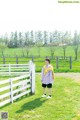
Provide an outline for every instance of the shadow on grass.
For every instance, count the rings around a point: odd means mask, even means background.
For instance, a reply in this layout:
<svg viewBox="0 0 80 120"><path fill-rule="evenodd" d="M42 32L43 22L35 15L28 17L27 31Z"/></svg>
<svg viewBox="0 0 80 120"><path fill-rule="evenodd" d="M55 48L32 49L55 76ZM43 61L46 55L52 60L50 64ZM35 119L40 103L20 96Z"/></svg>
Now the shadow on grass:
<svg viewBox="0 0 80 120"><path fill-rule="evenodd" d="M27 98L31 96L32 95L29 94L25 95L15 100L14 101L13 103L16 103L20 101L25 99L27 96ZM12 105L12 103L8 103L7 104L1 107L0 108L1 109L3 109L4 108Z"/></svg>
<svg viewBox="0 0 80 120"><path fill-rule="evenodd" d="M37 98L33 100L24 104L21 108L20 110L16 111L16 113L20 113L26 110L32 110L38 107L42 106L42 104L48 99L39 98Z"/></svg>

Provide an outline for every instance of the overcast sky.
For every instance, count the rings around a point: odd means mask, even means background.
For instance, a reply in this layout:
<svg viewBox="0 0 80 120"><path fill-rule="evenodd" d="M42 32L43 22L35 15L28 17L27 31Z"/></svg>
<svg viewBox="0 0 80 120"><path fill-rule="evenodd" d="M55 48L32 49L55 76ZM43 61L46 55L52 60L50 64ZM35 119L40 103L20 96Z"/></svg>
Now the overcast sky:
<svg viewBox="0 0 80 120"><path fill-rule="evenodd" d="M59 30L67 30L71 31L78 30L79 32L80 28L80 4L61 4L57 2L59 0L0 0L0 34L7 32L16 31L16 30L19 31L36 30L47 30L52 31L56 29Z"/></svg>

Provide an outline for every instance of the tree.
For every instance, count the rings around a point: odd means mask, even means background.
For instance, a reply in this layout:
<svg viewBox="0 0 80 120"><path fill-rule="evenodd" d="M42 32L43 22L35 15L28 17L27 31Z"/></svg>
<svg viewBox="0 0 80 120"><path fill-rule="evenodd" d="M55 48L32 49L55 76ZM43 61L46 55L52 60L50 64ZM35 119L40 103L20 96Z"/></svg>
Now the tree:
<svg viewBox="0 0 80 120"><path fill-rule="evenodd" d="M25 38L24 36L25 40L25 45L29 45L29 31L25 32Z"/></svg>
<svg viewBox="0 0 80 120"><path fill-rule="evenodd" d="M73 47L75 55L75 60L77 60L78 56L78 52L80 40L80 34L77 33L77 31L75 31L73 39Z"/></svg>
<svg viewBox="0 0 80 120"><path fill-rule="evenodd" d="M70 35L67 31L63 33L62 32L61 40L62 38L62 43L58 45L61 46L62 46L63 50L64 60L66 55L66 50L67 46L70 42Z"/></svg>
<svg viewBox="0 0 80 120"><path fill-rule="evenodd" d="M63 33L62 37L62 41L61 45L58 46L61 46L63 50L63 55L65 60L66 53L66 49L67 47L65 34Z"/></svg>
<svg viewBox="0 0 80 120"><path fill-rule="evenodd" d="M6 45L10 48L14 48L15 47L14 38L14 34L15 33L11 32L10 39L8 42L8 45Z"/></svg>
<svg viewBox="0 0 80 120"><path fill-rule="evenodd" d="M22 47L23 45L23 39L22 32L19 32L19 42L18 43L19 47Z"/></svg>
<svg viewBox="0 0 80 120"><path fill-rule="evenodd" d="M8 34L6 32L4 36L4 41L5 45L8 45Z"/></svg>
<svg viewBox="0 0 80 120"><path fill-rule="evenodd" d="M44 44L45 46L48 42L48 32L46 31L44 31Z"/></svg>
<svg viewBox="0 0 80 120"><path fill-rule="evenodd" d="M41 44L43 44L43 36L42 31L38 31L36 32L35 33L35 44L38 45L38 43Z"/></svg>
<svg viewBox="0 0 80 120"><path fill-rule="evenodd" d="M34 35L33 31L29 32L28 30L25 34L25 42L24 47L28 58L29 54L29 53L34 41Z"/></svg>
<svg viewBox="0 0 80 120"><path fill-rule="evenodd" d="M18 47L18 39L17 30L14 34L14 47Z"/></svg>
<svg viewBox="0 0 80 120"><path fill-rule="evenodd" d="M52 43L54 43L55 45L59 44L57 43L61 41L59 41L60 39L60 33L56 30L52 32Z"/></svg>
<svg viewBox="0 0 80 120"><path fill-rule="evenodd" d="M52 59L54 57L55 47L51 46L50 49Z"/></svg>
<svg viewBox="0 0 80 120"><path fill-rule="evenodd" d="M4 51L6 47L7 49L6 45L4 45L0 44L0 48L2 56L4 56Z"/></svg>
<svg viewBox="0 0 80 120"><path fill-rule="evenodd" d="M32 45L34 44L34 34L33 29L30 33L30 37L29 44Z"/></svg>
<svg viewBox="0 0 80 120"><path fill-rule="evenodd" d="M43 42L38 41L40 42L36 42L36 46L38 50L38 52L39 58L41 55L40 51L41 53L41 48L43 44L41 43Z"/></svg>
<svg viewBox="0 0 80 120"><path fill-rule="evenodd" d="M50 33L50 43L54 42L53 41L53 36L51 31Z"/></svg>
<svg viewBox="0 0 80 120"><path fill-rule="evenodd" d="M28 58L29 54L31 47L29 44L28 46L26 46L24 47Z"/></svg>
<svg viewBox="0 0 80 120"><path fill-rule="evenodd" d="M14 32L11 32L10 39L8 43L8 47L10 48L14 48L18 47L18 39L17 30L16 32L12 33Z"/></svg>
<svg viewBox="0 0 80 120"><path fill-rule="evenodd" d="M42 33L43 32L39 31L37 33L37 42L42 43L43 43L42 39L44 39L42 37Z"/></svg>

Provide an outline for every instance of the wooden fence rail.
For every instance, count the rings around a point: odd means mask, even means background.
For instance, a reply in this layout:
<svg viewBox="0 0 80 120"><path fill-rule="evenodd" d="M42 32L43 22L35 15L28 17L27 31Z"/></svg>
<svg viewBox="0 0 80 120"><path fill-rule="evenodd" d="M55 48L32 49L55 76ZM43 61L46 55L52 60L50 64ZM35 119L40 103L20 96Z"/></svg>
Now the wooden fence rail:
<svg viewBox="0 0 80 120"><path fill-rule="evenodd" d="M65 56L65 59L64 58L64 56L56 56L50 57L52 56L40 57L33 56L31 57L18 57L20 56L12 57L7 57L3 56L2 58L1 56L0 63L7 64L5 63L9 63L22 64L27 63L31 58L33 62L36 63L36 62L40 63L44 61L44 59L48 57L49 58L54 61L55 61L56 67L54 68L59 69L60 67L59 62L65 60L64 61L68 61L69 65L68 68L71 69L72 69L73 65L72 67L72 61L73 63L72 58L71 56ZM41 60L40 61L40 59L41 59Z"/></svg>
<svg viewBox="0 0 80 120"><path fill-rule="evenodd" d="M3 56L1 57L0 58L0 64L5 64L3 65L8 64L18 64L16 65L21 64L25 64L31 60L35 63L36 67L36 72L40 72L44 62L45 58L50 58L51 60L51 64L55 67L53 68L57 71L61 70L59 71L70 71L68 70L72 71L76 71L74 72L79 71L80 71L80 61L79 57L78 60L75 60L75 58L71 56L65 56L65 59L64 56L52 56L54 57L48 56L41 56L43 57L37 56L28 56L30 57L24 56L17 56L13 57L7 56Z"/></svg>

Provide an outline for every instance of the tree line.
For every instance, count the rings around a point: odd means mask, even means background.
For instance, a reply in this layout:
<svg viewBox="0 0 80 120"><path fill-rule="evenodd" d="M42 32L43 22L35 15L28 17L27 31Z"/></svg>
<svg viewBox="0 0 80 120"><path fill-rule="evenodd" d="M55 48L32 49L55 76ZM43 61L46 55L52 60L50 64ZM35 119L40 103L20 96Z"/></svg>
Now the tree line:
<svg viewBox="0 0 80 120"><path fill-rule="evenodd" d="M28 56L29 52L29 48L32 46L37 46L39 49L39 54L40 52L40 47L46 46L50 47L50 49L52 56L54 55L55 47L56 46L61 46L63 48L64 54L64 59L65 57L66 48L68 45L72 45L75 53L75 59L77 59L77 57L80 41L80 33L79 33L76 31L75 30L73 37L69 31L64 31L66 32L56 30L54 31L48 32L50 31L36 31L30 30L32 31L20 32L16 32L18 31L12 32L11 32L9 36L6 32L6 34L2 36L0 36L0 48L3 49L6 47L11 48L17 48L19 47L24 48L25 46L27 53ZM2 51L3 53L3 50Z"/></svg>
<svg viewBox="0 0 80 120"><path fill-rule="evenodd" d="M31 30L33 31L28 31L24 33L25 32L20 32L14 31L16 32L11 32L11 33L8 37L8 34L6 34L2 37L0 37L0 44L1 42L4 43L6 45L8 46L6 47L19 47L27 45L32 45L41 43L42 45L46 45L52 43L50 44L54 43L54 45L57 44L64 43L65 41L65 44L70 43L71 43L71 38L72 40L70 32L67 31L65 32L58 31L56 30L52 32L46 31L35 31Z"/></svg>

